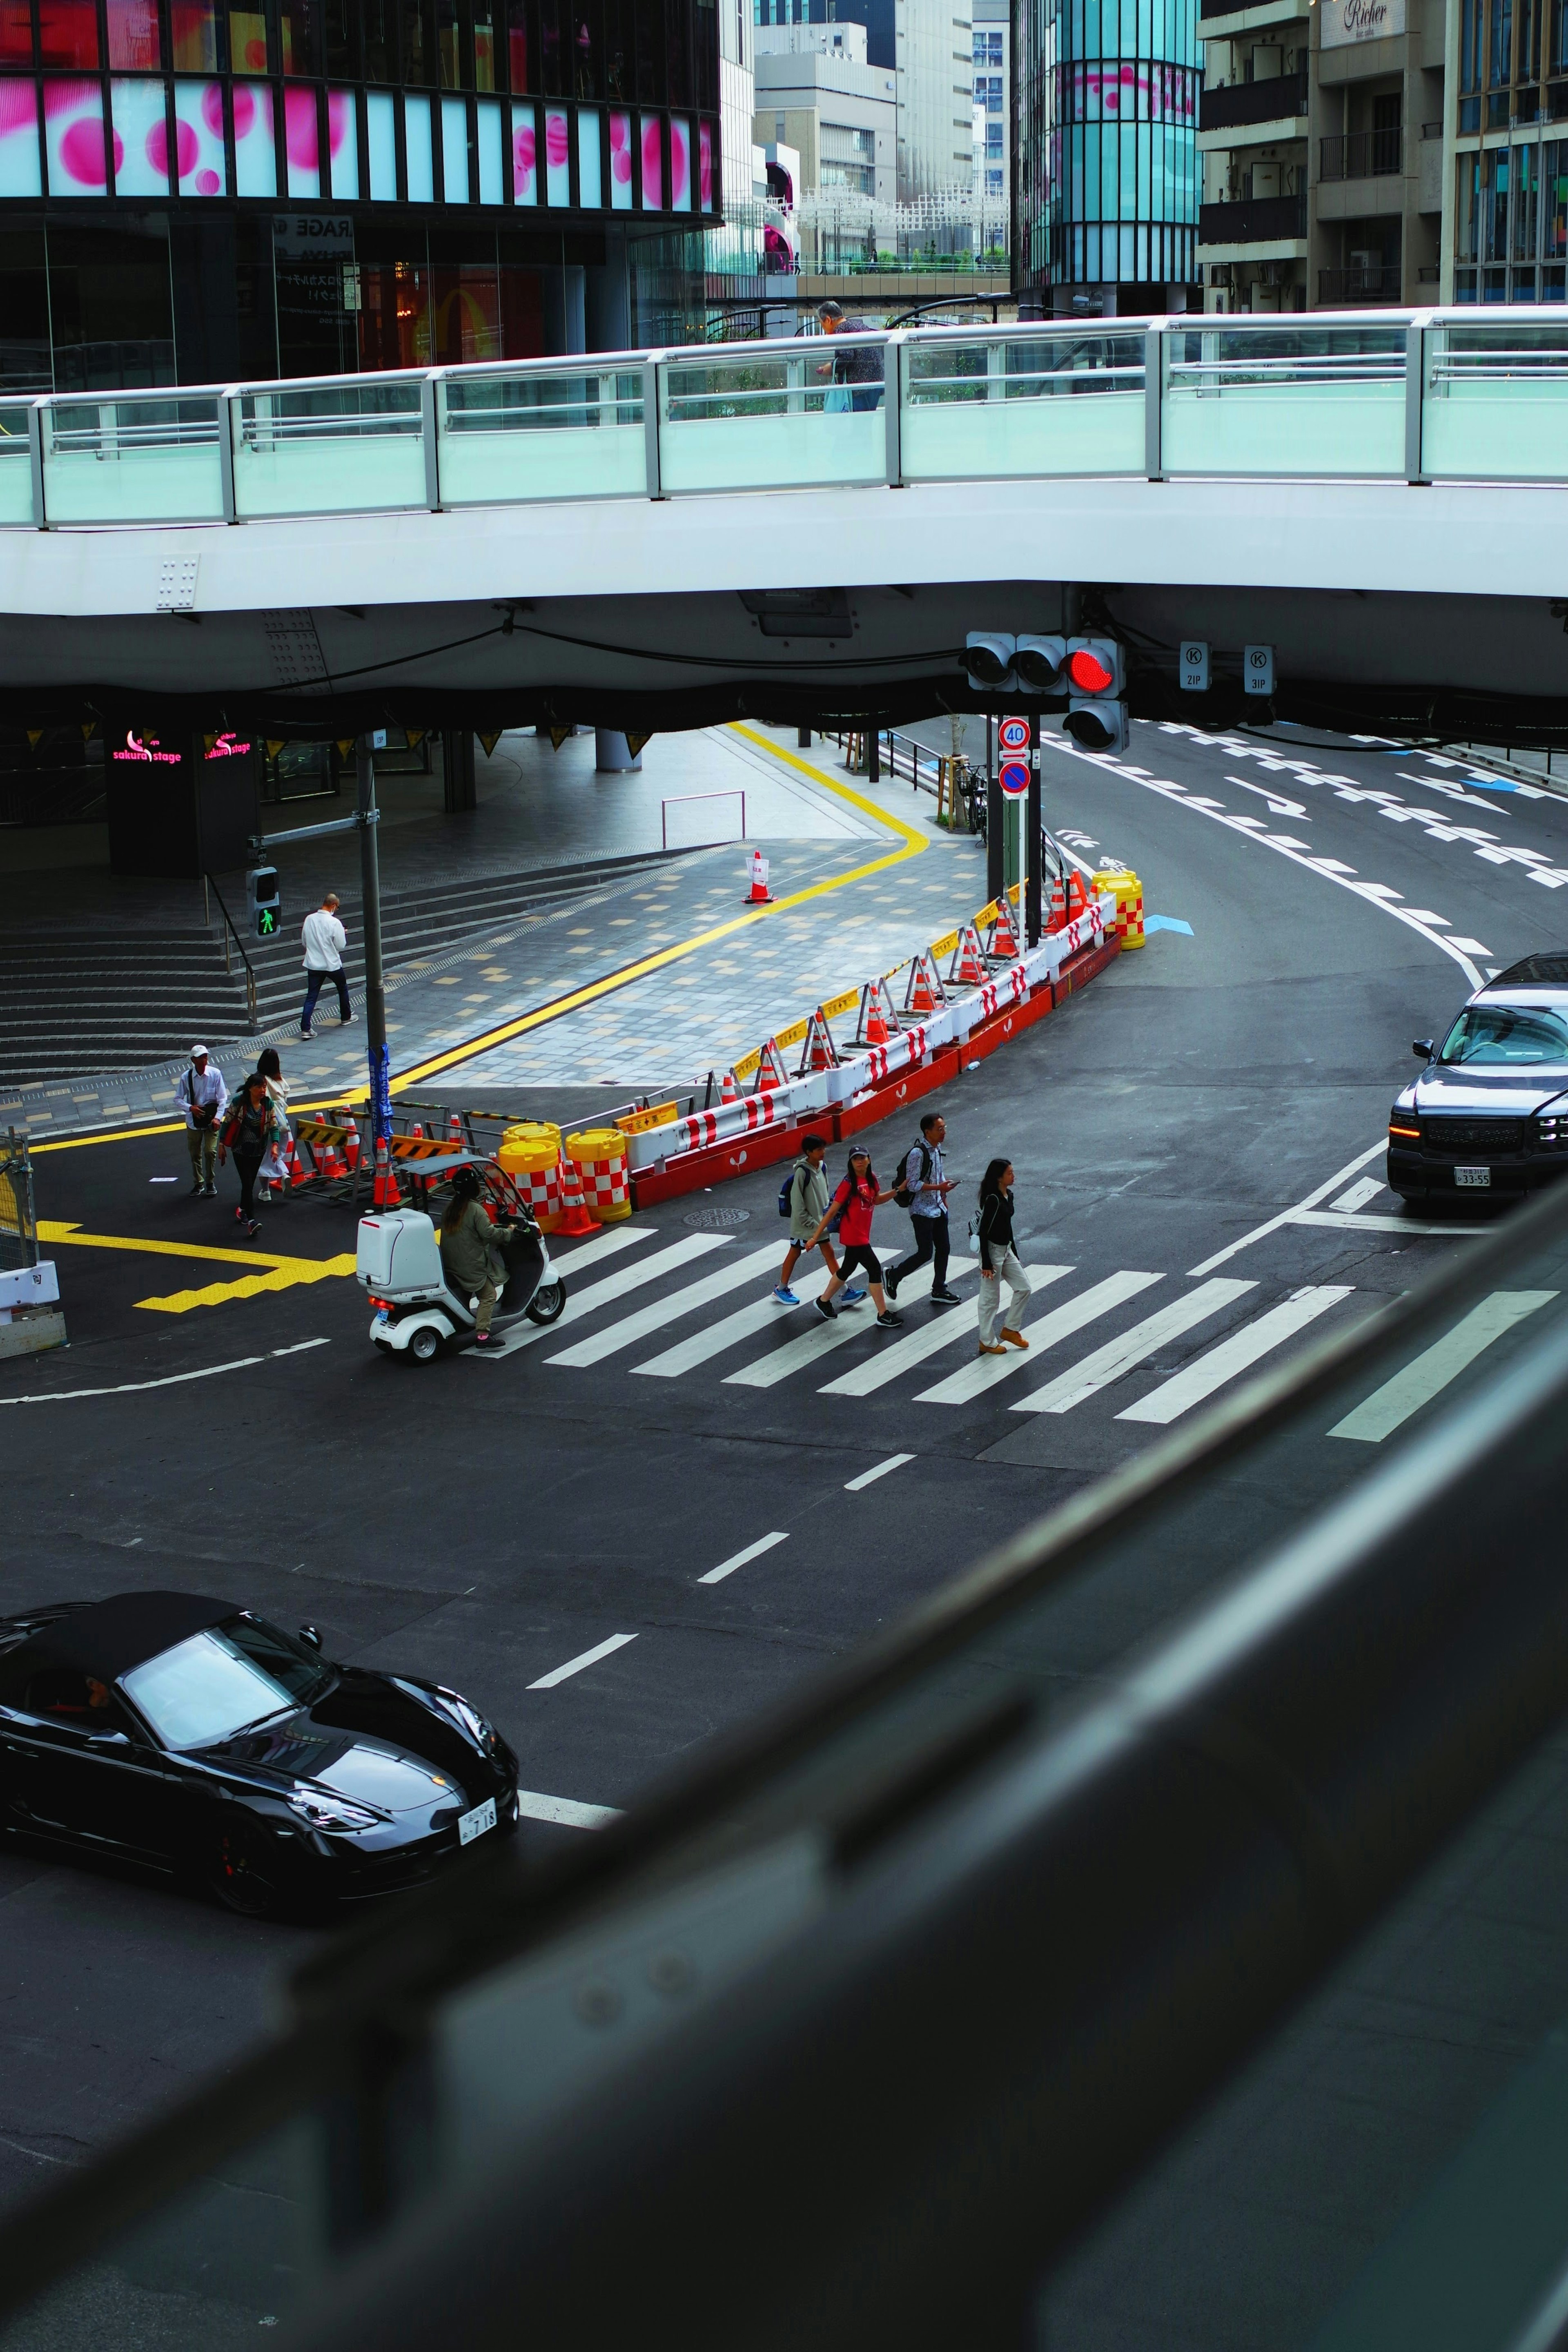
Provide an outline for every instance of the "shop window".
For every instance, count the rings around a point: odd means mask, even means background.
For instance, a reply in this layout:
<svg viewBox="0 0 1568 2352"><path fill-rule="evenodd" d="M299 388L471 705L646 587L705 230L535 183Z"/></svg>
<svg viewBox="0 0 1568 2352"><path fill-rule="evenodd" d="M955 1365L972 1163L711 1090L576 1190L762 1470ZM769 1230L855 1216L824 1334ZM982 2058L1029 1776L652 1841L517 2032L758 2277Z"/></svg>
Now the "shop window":
<svg viewBox="0 0 1568 2352"><path fill-rule="evenodd" d="M216 0L172 0L170 15L173 66L178 72L211 73L217 69Z"/></svg>
<svg viewBox="0 0 1568 2352"><path fill-rule="evenodd" d="M474 66L474 87L481 93L493 93L497 88L497 0L474 0L472 29Z"/></svg>
<svg viewBox="0 0 1568 2352"><path fill-rule="evenodd" d="M99 63L96 0L39 0L39 37L41 61L47 67L94 69Z"/></svg>
<svg viewBox="0 0 1568 2352"><path fill-rule="evenodd" d="M541 274L538 269L502 263L499 271L499 311L503 359L522 360L545 356L543 290Z"/></svg>
<svg viewBox="0 0 1568 2352"><path fill-rule="evenodd" d="M0 0L0 68L30 66L33 60L31 9L27 0Z"/></svg>
<svg viewBox="0 0 1568 2352"><path fill-rule="evenodd" d="M236 74L266 73L268 69L269 60L267 18L260 9L231 5L228 12L230 71Z"/></svg>
<svg viewBox="0 0 1568 2352"><path fill-rule="evenodd" d="M321 29L319 0L279 0L278 13L281 38L283 74L301 78L318 75L321 70Z"/></svg>
<svg viewBox="0 0 1568 2352"><path fill-rule="evenodd" d="M37 395L52 389L52 378L45 248L42 230L0 230L0 318L5 321L0 383L7 393ZM0 170L4 170L5 148L0 142ZM36 132L33 154L37 162Z"/></svg>
<svg viewBox="0 0 1568 2352"><path fill-rule="evenodd" d="M413 87L428 87L433 79L434 37L426 0L403 0L402 34L402 81Z"/></svg>
<svg viewBox="0 0 1568 2352"><path fill-rule="evenodd" d="M367 372L403 369L430 364L429 272L422 262L410 261L360 265L361 310L359 317L360 364Z"/></svg>
<svg viewBox="0 0 1568 2352"><path fill-rule="evenodd" d="M507 0L507 66L508 86L512 91L521 93L530 89L528 18L528 0Z"/></svg>
<svg viewBox="0 0 1568 2352"><path fill-rule="evenodd" d="M156 72L162 62L157 0L108 0L107 12L109 62L111 70L129 72Z"/></svg>
<svg viewBox="0 0 1568 2352"><path fill-rule="evenodd" d="M440 366L498 360L502 355L498 275L493 263L432 268L433 362Z"/></svg>
<svg viewBox="0 0 1568 2352"><path fill-rule="evenodd" d="M271 85L234 83L232 96L235 163L235 193L241 197L275 197L277 192L274 100Z"/></svg>
<svg viewBox="0 0 1568 2352"><path fill-rule="evenodd" d="M0 86L0 196L37 196L42 194L42 184L36 89L30 79ZM5 315L0 308L0 320Z"/></svg>
<svg viewBox="0 0 1568 2352"><path fill-rule="evenodd" d="M48 279L57 390L152 389L175 381L170 267L166 226L154 215L155 226L143 232L51 223L48 242Z"/></svg>

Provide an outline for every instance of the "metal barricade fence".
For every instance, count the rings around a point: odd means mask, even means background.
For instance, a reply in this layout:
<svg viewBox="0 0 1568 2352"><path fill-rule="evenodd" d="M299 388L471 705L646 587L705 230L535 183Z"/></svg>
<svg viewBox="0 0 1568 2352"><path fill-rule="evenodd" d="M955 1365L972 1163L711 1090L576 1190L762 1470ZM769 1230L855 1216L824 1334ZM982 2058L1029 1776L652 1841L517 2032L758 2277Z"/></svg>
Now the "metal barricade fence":
<svg viewBox="0 0 1568 2352"><path fill-rule="evenodd" d="M11 1128L0 1160L0 1272L33 1267L38 1261L37 1238L31 1160L26 1138Z"/></svg>

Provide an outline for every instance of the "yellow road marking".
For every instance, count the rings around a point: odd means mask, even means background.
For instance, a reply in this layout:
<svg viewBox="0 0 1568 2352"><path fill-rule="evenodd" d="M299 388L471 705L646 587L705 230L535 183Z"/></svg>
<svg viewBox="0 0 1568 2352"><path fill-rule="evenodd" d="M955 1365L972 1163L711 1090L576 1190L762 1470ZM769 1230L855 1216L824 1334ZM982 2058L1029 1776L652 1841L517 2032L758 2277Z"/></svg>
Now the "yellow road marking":
<svg viewBox="0 0 1568 2352"><path fill-rule="evenodd" d="M269 1272L159 1297L151 1297L133 1302L138 1307L177 1314L335 1276L352 1276L356 1263L353 1254L345 1254L336 1258L319 1262L301 1261L280 1264Z"/></svg>
<svg viewBox="0 0 1568 2352"><path fill-rule="evenodd" d="M39 1220L38 1239L56 1245L74 1245L139 1254L208 1260L265 1269L230 1281L135 1301L136 1307L173 1313L333 1277L352 1276L357 1263L353 1253L343 1253L323 1260L201 1244L83 1234L75 1223Z"/></svg>
<svg viewBox="0 0 1568 2352"><path fill-rule="evenodd" d="M152 1135L164 1135L185 1131L183 1120L165 1124L150 1124L128 1129L101 1133L97 1132L54 1141L29 1141L30 1153L35 1157L43 1153L104 1144Z"/></svg>

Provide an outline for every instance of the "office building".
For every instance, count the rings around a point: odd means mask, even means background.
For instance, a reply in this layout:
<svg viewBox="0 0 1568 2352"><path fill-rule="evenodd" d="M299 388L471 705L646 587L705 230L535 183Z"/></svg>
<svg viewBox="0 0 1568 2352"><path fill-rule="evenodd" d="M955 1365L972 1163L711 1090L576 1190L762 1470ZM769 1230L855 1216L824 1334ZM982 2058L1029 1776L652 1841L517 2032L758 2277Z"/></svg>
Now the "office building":
<svg viewBox="0 0 1568 2352"><path fill-rule="evenodd" d="M1107 0L1014 0L1012 26L1014 284L1022 314L1109 314L1184 305L1196 280L1198 210L1197 115L1200 77L1197 17L1191 0L1152 0L1135 12Z"/></svg>
<svg viewBox="0 0 1568 2352"><path fill-rule="evenodd" d="M767 149L792 148L800 159L800 179L793 196L840 195L886 204L894 202L897 148L896 81L892 69L873 68L866 59L867 37L863 26L852 23L756 26L756 141Z"/></svg>
<svg viewBox="0 0 1568 2352"><path fill-rule="evenodd" d="M1010 0L973 0L973 130L976 196L992 204L1006 198L1009 183L1009 131L1012 110L1010 63Z"/></svg>
<svg viewBox="0 0 1568 2352"><path fill-rule="evenodd" d="M1444 256L1443 299L1459 302L1563 302L1568 265L1568 5L1554 0L1451 0L1448 129L1450 244Z"/></svg>
<svg viewBox="0 0 1568 2352"><path fill-rule="evenodd" d="M719 217L723 198L717 7L709 0L0 0L0 385L19 391L116 388L498 359L622 345L701 302L702 227Z"/></svg>

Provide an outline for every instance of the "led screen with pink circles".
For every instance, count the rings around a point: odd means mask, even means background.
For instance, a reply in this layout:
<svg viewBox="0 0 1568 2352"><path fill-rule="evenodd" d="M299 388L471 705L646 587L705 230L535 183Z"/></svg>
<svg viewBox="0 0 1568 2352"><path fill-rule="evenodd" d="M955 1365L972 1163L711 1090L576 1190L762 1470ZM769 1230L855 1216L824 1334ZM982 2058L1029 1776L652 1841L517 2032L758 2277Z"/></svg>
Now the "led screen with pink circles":
<svg viewBox="0 0 1568 2352"><path fill-rule="evenodd" d="M108 192L109 182L101 83L95 78L50 78L44 82L45 144L49 194L54 196L102 195ZM117 169L123 161L123 142L115 135L113 161Z"/></svg>
<svg viewBox="0 0 1568 2352"><path fill-rule="evenodd" d="M609 120L611 208L628 211L632 205L632 118L629 112L612 110Z"/></svg>

